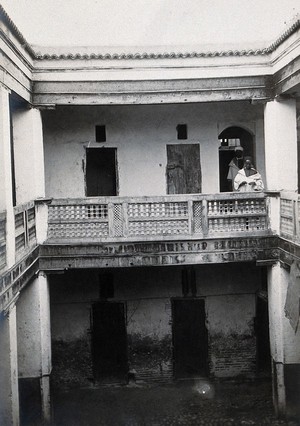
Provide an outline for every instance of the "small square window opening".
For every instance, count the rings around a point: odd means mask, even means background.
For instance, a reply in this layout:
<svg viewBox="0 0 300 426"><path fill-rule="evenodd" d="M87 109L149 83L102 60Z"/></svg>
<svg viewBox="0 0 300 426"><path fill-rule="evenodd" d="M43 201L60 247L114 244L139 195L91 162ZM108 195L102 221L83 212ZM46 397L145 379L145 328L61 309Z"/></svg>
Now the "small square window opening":
<svg viewBox="0 0 300 426"><path fill-rule="evenodd" d="M187 125L185 124L178 124L176 128L177 132L177 139L182 140L186 140L187 138Z"/></svg>
<svg viewBox="0 0 300 426"><path fill-rule="evenodd" d="M96 137L96 142L106 142L106 126L104 125L96 125L95 129Z"/></svg>

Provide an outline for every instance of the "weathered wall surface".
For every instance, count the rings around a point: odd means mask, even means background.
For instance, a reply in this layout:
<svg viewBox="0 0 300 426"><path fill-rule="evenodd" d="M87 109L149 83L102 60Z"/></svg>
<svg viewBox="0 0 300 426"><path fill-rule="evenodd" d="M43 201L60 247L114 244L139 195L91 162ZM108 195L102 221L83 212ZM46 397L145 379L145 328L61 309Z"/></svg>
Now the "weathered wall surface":
<svg viewBox="0 0 300 426"><path fill-rule="evenodd" d="M251 376L255 375L255 362L256 350L254 330L255 304L255 293L260 285L260 269L243 263L242 265L226 265L204 266L196 268L197 296L205 298L206 312L206 323L209 340L209 356L208 363L210 374L217 377ZM137 378L148 380L169 380L172 376L172 316L171 303L172 297L182 297L181 277L182 267L173 267L157 268L153 267L113 271L115 292L112 300L126 302L126 321L129 369L135 370ZM90 310L92 302L99 301L99 274L104 271L72 271L62 275L53 275L50 280L54 375L57 379L65 381L84 381L92 376L90 337Z"/></svg>
<svg viewBox="0 0 300 426"><path fill-rule="evenodd" d="M255 300L253 295L247 294L242 295L236 295L213 297L208 298L207 303L209 327L210 355L210 367L211 373L218 377L232 377L238 375L252 375L255 367L256 347L256 343L254 329L254 324Z"/></svg>
<svg viewBox="0 0 300 426"><path fill-rule="evenodd" d="M166 179L166 167L167 161L166 144L182 143L199 143L202 175L202 193L219 192L219 163L218 150L219 146L218 135L228 126L240 126L251 132L254 136L257 169L264 175L264 163L263 112L261 106L238 102L215 104L176 105L92 107L88 106L74 107L59 107L55 110L43 111L43 121L46 176L46 196L59 198L70 197L83 197L85 193L84 169L85 165L85 147L112 147L117 148L119 191L118 195L125 196L165 195L167 190ZM106 125L107 142L103 143L95 143L95 125ZM188 127L188 140L177 140L176 125L185 123Z"/></svg>
<svg viewBox="0 0 300 426"><path fill-rule="evenodd" d="M280 410L295 418L299 418L300 414L299 403L300 381L300 332L298 323L299 319L298 299L299 285L299 271L298 266L292 271L294 265L291 266L290 271L278 264L269 269L268 283L269 305L271 352L273 363L273 367L276 372L275 389L275 394L278 404Z"/></svg>
<svg viewBox="0 0 300 426"><path fill-rule="evenodd" d="M43 144L42 122L40 110L34 109L20 109L13 112L12 117L12 129L13 137L15 173L16 193L16 200L17 204L21 204L45 195L45 180Z"/></svg>

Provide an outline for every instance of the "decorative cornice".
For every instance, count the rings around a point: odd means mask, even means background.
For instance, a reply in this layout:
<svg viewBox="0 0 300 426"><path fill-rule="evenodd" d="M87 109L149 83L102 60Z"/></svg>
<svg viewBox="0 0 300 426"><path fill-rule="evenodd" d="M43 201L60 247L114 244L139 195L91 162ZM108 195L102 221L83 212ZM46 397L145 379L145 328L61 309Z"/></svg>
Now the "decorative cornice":
<svg viewBox="0 0 300 426"><path fill-rule="evenodd" d="M24 48L30 55L34 60L36 56L36 55L34 51L30 45L26 40L22 34L9 16L1 4L0 5L0 20L7 24L10 30L16 37Z"/></svg>
<svg viewBox="0 0 300 426"><path fill-rule="evenodd" d="M278 47L287 39L300 28L300 19L298 18L291 27L290 27L273 43L268 47L269 52L267 53L271 53L275 51L277 47ZM296 15L299 16L299 15L300 14Z"/></svg>
<svg viewBox="0 0 300 426"><path fill-rule="evenodd" d="M57 54L36 52L25 39L12 20L0 4L0 19L7 23L10 29L19 40L23 46L33 59L38 60L95 60L115 60L166 59L204 58L223 57L261 56L270 54L288 38L300 28L300 19L298 19L273 43L269 47L257 49L239 50L234 50L199 52L166 52L162 53L146 52L142 53L138 52L134 53L76 53Z"/></svg>
<svg viewBox="0 0 300 426"><path fill-rule="evenodd" d="M251 56L264 55L268 53L267 49L257 49L255 50L252 49L248 50L231 50L225 51L203 52L175 52L153 53L120 53L122 54L114 53L98 54L94 53L88 54L73 53L63 54L47 54L35 53L35 59L40 60L58 60L73 59L71 60L82 59L90 60L93 59L107 60L150 59L171 59L200 58L219 57L242 56Z"/></svg>
<svg viewBox="0 0 300 426"><path fill-rule="evenodd" d="M173 59L196 58L230 57L253 56L258 56L267 55L275 51L277 47L281 45L284 41L300 28L300 19L296 19L298 20L282 34L276 41L266 48L242 50L232 50L208 52L175 52L153 53L111 53L101 54L93 53L89 54L85 53L83 54L79 53L55 54L51 54L47 53L43 54L36 52L35 55L35 59L40 60L65 60L69 59L74 60L78 59L89 60L95 59L106 60L155 59Z"/></svg>

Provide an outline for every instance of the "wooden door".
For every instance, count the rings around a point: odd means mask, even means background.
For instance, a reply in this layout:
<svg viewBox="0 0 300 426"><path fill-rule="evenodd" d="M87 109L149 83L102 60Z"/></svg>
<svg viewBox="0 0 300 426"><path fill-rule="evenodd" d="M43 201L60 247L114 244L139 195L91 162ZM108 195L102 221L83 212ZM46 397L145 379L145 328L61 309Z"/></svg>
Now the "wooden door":
<svg viewBox="0 0 300 426"><path fill-rule="evenodd" d="M124 303L112 302L98 302L92 305L92 351L94 378L99 381L110 382L125 382L128 370L127 351L127 341L125 317L125 310Z"/></svg>
<svg viewBox="0 0 300 426"><path fill-rule="evenodd" d="M86 196L111 196L117 195L116 161L116 149L112 148L86 148Z"/></svg>
<svg viewBox="0 0 300 426"><path fill-rule="evenodd" d="M167 190L168 194L178 194L201 193L202 184L201 179L200 152L199 144L178 144L174 145L167 145Z"/></svg>
<svg viewBox="0 0 300 426"><path fill-rule="evenodd" d="M186 378L207 376L208 343L206 326L205 325L205 302L201 299L174 299L172 302L173 344L174 374L176 378Z"/></svg>

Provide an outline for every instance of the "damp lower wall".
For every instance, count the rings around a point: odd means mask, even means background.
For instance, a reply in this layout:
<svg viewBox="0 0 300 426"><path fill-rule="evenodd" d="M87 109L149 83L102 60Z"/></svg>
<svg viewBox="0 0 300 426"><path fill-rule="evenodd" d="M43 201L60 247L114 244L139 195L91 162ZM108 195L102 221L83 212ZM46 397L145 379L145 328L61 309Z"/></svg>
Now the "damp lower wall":
<svg viewBox="0 0 300 426"><path fill-rule="evenodd" d="M205 300L205 322L208 338L208 352L207 365L209 375L215 377L254 377L256 372L256 342L254 325L256 292L261 288L261 269L249 264L233 265L207 265L195 267L196 296ZM107 300L125 303L128 365L128 370L138 379L148 381L170 381L174 376L172 342L173 337L172 310L172 300L182 297L182 267L152 267L145 268L120 269L112 271L114 291L113 297ZM50 276L53 366L53 371L57 381L72 382L84 382L93 378L91 336L93 332L90 317L92 304L99 301L101 281L104 271L98 270L69 271L64 274Z"/></svg>

